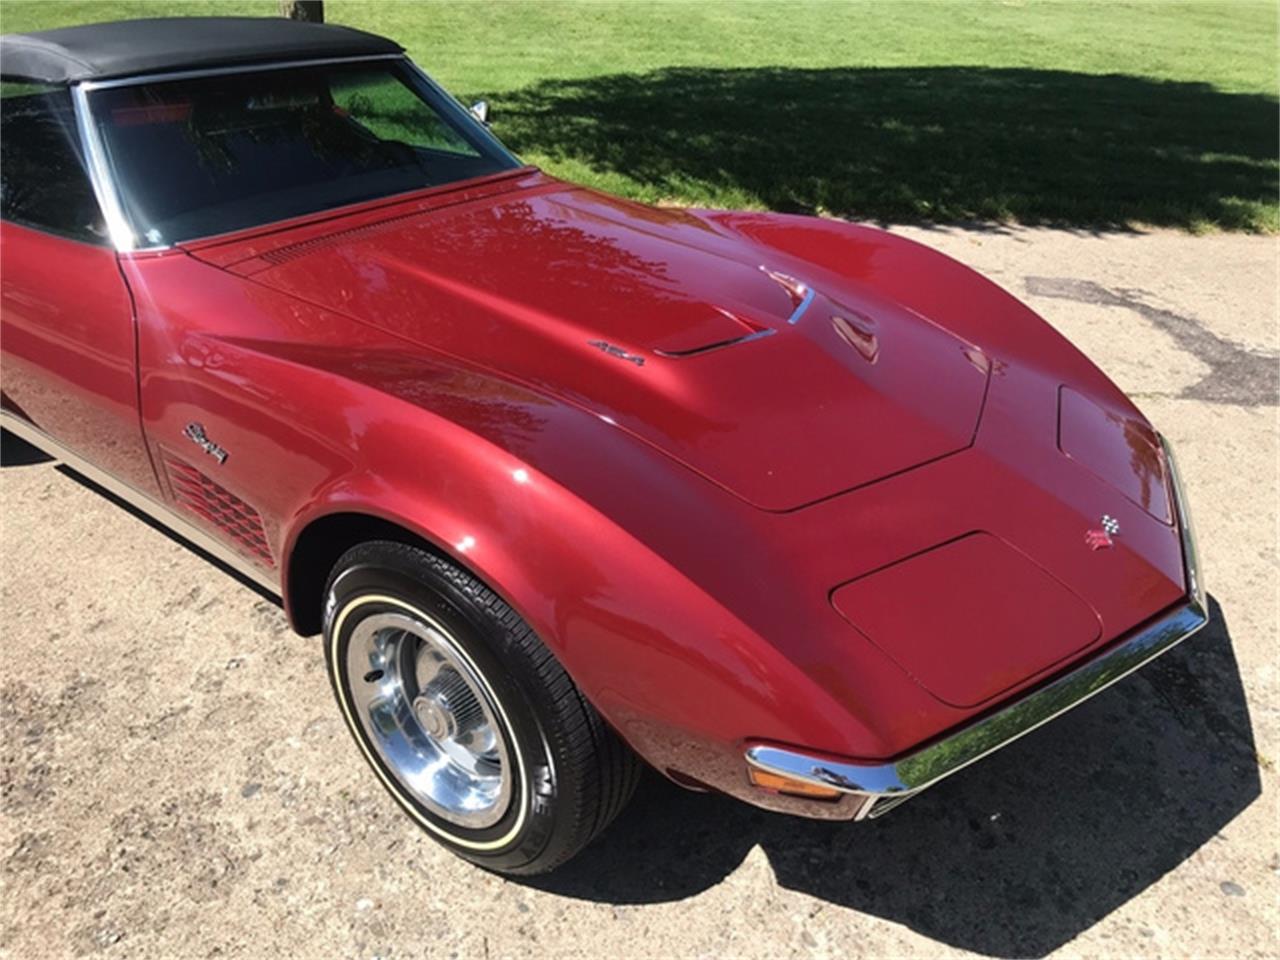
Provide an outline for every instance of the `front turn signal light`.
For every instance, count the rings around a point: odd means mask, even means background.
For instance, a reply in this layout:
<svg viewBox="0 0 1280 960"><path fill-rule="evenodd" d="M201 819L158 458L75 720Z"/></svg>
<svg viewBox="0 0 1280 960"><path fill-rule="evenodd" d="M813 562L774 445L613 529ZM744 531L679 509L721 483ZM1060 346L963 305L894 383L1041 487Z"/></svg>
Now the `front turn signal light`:
<svg viewBox="0 0 1280 960"><path fill-rule="evenodd" d="M749 780L756 786L783 794L818 799L837 799L842 792L834 788L765 771L755 767L748 767Z"/></svg>

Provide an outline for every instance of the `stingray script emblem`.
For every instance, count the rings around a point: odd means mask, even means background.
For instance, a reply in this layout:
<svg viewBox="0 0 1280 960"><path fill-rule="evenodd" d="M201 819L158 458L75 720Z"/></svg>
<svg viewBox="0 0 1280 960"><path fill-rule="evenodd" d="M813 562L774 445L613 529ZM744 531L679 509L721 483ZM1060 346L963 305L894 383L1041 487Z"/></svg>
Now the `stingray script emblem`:
<svg viewBox="0 0 1280 960"><path fill-rule="evenodd" d="M199 446L208 454L216 459L219 464L225 464L229 453L223 448L208 438L202 425L198 423L189 423L183 431L185 435Z"/></svg>

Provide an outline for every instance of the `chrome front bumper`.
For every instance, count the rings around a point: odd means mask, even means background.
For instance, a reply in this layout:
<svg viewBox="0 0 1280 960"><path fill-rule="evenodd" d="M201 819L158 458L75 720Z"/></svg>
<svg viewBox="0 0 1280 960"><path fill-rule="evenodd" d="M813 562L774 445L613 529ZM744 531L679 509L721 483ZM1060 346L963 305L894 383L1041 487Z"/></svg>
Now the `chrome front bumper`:
<svg viewBox="0 0 1280 960"><path fill-rule="evenodd" d="M1026 696L898 760L881 763L833 761L774 746L758 745L748 748L745 759L752 766L773 774L834 788L863 800L855 805L854 820L878 816L934 784L1030 732L1110 686L1195 633L1208 622L1208 609L1188 510L1171 448L1161 439L1169 469L1182 541L1187 597L1184 602L1124 638L1103 653Z"/></svg>

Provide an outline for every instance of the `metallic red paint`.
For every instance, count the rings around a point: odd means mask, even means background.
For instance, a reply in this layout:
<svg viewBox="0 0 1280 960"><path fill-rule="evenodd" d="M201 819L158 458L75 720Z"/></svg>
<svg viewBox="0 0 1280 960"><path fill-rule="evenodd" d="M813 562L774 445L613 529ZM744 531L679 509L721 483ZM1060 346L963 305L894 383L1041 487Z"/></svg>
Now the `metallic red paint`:
<svg viewBox="0 0 1280 960"><path fill-rule="evenodd" d="M598 414L765 510L782 511L797 508L964 448L972 441L986 385L986 370L966 361L960 340L866 288L821 288L805 322L788 331L794 299L761 269L777 258L669 217L637 221L624 202L586 191L542 187L410 215L326 241L317 238L257 253L247 271L256 281L377 326L410 341L460 357ZM844 313L876 318L882 349L873 363L851 349L828 318ZM660 355L698 351L762 330L791 334L678 358ZM602 341L650 362L625 365L593 346Z"/></svg>
<svg viewBox="0 0 1280 960"><path fill-rule="evenodd" d="M1096 641L1102 629L1097 617L1083 600L1032 561L988 533L972 533L866 575L832 593L832 602L851 624L943 702L960 707L980 706L1028 677L1042 672ZM981 672L967 668L977 649L983 651ZM1034 625L1027 622L1027 610L1036 610Z"/></svg>
<svg viewBox="0 0 1280 960"><path fill-rule="evenodd" d="M135 312L104 278L115 255L4 224L5 393L41 427L141 487L171 492L163 463L180 458L261 513L273 567L288 585L302 532L324 517L356 513L393 521L475 571L527 618L600 711L650 763L751 801L819 815L812 802L765 797L747 785L742 745L763 740L861 760L897 757L1093 654L1185 596L1179 536L1168 515L1166 467L1159 449L1098 442L1079 458L1058 448L1063 385L1134 436L1152 436L1146 421L1094 366L1017 300L952 260L885 232L838 222L785 216L661 210L602 196L526 170L156 252L118 256ZM940 544L1002 542L1005 581L981 582L968 556L949 566ZM921 555L935 560L864 609L857 584ZM1045 595L1072 607L1072 628L1042 648ZM1082 537L1106 513L1122 526L1112 550L1093 552ZM798 303L762 266L817 291L798 323L787 322ZM193 421L230 454L220 466L183 435ZM65 394L93 421L79 421L45 398ZM919 664L947 664L946 684L908 671ZM90 284L59 288L52 276L96 271ZM645 360L639 367L590 345L601 340ZM745 334L772 332L747 342L696 352ZM928 614L895 618L894 607L912 604ZM885 638L904 624L916 629L906 641Z"/></svg>
<svg viewBox="0 0 1280 960"><path fill-rule="evenodd" d="M158 497L153 471L145 453L139 428L133 309L113 250L50 235L0 220L0 342L3 352L3 390L6 409L16 408L51 434L131 485Z"/></svg>

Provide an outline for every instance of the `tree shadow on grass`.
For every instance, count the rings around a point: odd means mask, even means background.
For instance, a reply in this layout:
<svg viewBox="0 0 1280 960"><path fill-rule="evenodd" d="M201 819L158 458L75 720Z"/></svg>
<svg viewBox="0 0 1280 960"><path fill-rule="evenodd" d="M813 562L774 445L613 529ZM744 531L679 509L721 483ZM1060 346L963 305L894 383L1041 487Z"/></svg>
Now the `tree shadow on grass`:
<svg viewBox="0 0 1280 960"><path fill-rule="evenodd" d="M1215 837L1261 793L1250 719L1224 613L1212 597L1210 626L1133 677L875 821L859 824L809 821L769 814L721 797L687 793L652 774L613 828L575 860L532 885L563 895L621 905L680 900L715 885L736 869L755 844L766 853L779 885L855 911L886 918L942 943L1000 957L1044 956L1068 942L1151 885Z"/></svg>
<svg viewBox="0 0 1280 960"><path fill-rule="evenodd" d="M624 175L644 196L719 205L751 202L771 209L902 222L1008 221L1101 229L1147 224L1188 228L1212 225L1234 230L1277 229L1280 121L1275 97L1224 93L1207 85L1045 70L954 67L874 69L683 68L542 82L520 90L486 95L495 105L495 129L512 148L533 158L580 162L598 173Z"/></svg>

